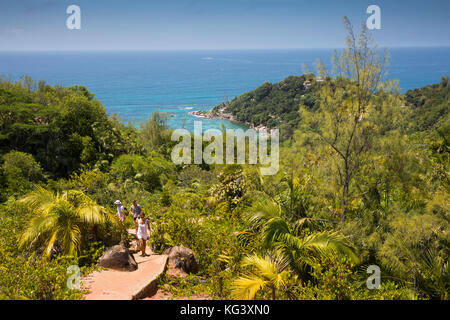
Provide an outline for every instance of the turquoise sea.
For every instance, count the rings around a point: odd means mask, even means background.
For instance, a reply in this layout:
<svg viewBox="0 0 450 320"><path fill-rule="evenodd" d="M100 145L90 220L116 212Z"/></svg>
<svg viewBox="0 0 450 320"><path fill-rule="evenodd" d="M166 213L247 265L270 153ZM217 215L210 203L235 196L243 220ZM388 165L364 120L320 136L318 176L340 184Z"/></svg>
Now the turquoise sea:
<svg viewBox="0 0 450 320"><path fill-rule="evenodd" d="M302 75L302 62L311 66L317 58L321 58L326 65L331 63L332 49L286 50L207 51L176 51L130 52L0 52L0 73L4 77L10 76L13 80L27 74L37 80L42 79L51 84L72 85L84 85L101 101L109 114L117 113L124 121L137 123L146 119L155 111L165 112L176 116L169 119L169 125L174 128L186 128L192 130L195 118L187 113L193 110L207 110L224 101L255 88L266 81L277 82L290 75ZM388 76L399 80L402 91L440 82L440 77L450 73L450 48L394 48L389 50L392 58ZM218 128L223 121L228 128L234 128L239 126L219 119L203 120L203 129Z"/></svg>

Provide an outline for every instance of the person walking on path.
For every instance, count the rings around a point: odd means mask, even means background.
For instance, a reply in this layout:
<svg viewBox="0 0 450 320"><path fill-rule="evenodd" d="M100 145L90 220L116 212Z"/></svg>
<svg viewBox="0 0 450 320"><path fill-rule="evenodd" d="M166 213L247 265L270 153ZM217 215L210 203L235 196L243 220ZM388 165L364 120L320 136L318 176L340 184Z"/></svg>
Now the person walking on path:
<svg viewBox="0 0 450 320"><path fill-rule="evenodd" d="M149 221L145 216L143 212L141 212L135 222L136 233L138 240L139 238L141 252L142 252L141 256L143 257L148 256L145 252L146 248L146 242L149 238L150 234L150 228Z"/></svg>
<svg viewBox="0 0 450 320"><path fill-rule="evenodd" d="M132 203L133 203L130 209L133 215L134 220L136 221L136 220L139 216L142 211L142 209L140 205L138 204L136 204L136 200L133 200Z"/></svg>
<svg viewBox="0 0 450 320"><path fill-rule="evenodd" d="M119 221L123 222L125 218L127 210L123 205L122 205L120 200L116 200L115 202L117 209L117 214L115 214L119 217Z"/></svg>

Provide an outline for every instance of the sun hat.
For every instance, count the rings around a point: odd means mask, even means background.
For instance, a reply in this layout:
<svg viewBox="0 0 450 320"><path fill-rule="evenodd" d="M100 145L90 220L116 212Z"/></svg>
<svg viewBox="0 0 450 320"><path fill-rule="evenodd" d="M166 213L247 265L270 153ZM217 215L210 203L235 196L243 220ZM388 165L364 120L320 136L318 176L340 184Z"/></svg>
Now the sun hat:
<svg viewBox="0 0 450 320"><path fill-rule="evenodd" d="M116 204L121 204L121 201L120 200L116 200L115 203Z"/></svg>

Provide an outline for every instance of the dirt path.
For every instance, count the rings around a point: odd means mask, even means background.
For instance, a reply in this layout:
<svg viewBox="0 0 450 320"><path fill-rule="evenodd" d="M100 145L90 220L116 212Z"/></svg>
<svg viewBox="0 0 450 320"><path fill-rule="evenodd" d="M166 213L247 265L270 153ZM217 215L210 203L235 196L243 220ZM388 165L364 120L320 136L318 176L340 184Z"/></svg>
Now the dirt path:
<svg viewBox="0 0 450 320"><path fill-rule="evenodd" d="M146 257L142 257L138 254L133 255L138 265L138 270L131 272L119 271L108 269L100 271L95 271L86 277L82 279L83 287L89 290L89 293L85 295L86 300L127 300L142 299L154 295L157 291L157 278L164 273L167 263L168 256L153 254L148 246L147 253L151 255ZM135 238L135 230L130 228L129 233Z"/></svg>

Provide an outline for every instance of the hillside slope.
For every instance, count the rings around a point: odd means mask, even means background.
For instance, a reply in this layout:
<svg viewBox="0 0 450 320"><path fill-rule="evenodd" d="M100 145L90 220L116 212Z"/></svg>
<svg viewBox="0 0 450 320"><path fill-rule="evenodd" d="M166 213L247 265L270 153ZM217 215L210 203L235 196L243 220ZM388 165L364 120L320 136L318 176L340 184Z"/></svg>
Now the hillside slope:
<svg viewBox="0 0 450 320"><path fill-rule="evenodd" d="M411 131L423 131L431 129L437 129L445 124L445 122L449 122L450 100L450 86L448 77L441 77L441 83L429 85L421 88L407 91L405 97L407 104L412 108L412 113L409 119L409 126Z"/></svg>
<svg viewBox="0 0 450 320"><path fill-rule="evenodd" d="M232 114L235 120L251 125L255 127L262 126L269 128L278 128L282 138L288 138L292 135L300 120L299 113L299 105L302 103L313 109L316 105L314 92L315 82L312 76L303 76L290 76L283 80L274 84L267 82L263 84L254 90L245 93L235 98L230 103L224 103L214 108L211 113L219 114L225 112Z"/></svg>
<svg viewBox="0 0 450 320"><path fill-rule="evenodd" d="M321 79L316 79L311 75L304 75L300 76L290 76L279 82L274 84L267 82L255 89L236 97L230 102L225 102L212 109L210 116L230 119L256 127L278 128L282 139L290 138L300 122L299 105L304 104L313 111L319 107L316 96L316 92ZM448 85L448 77L442 77L441 83L429 85L422 88L407 91L404 96L407 104L411 109L411 115L406 119L409 132L424 131L438 128L448 122L450 106L450 85Z"/></svg>

